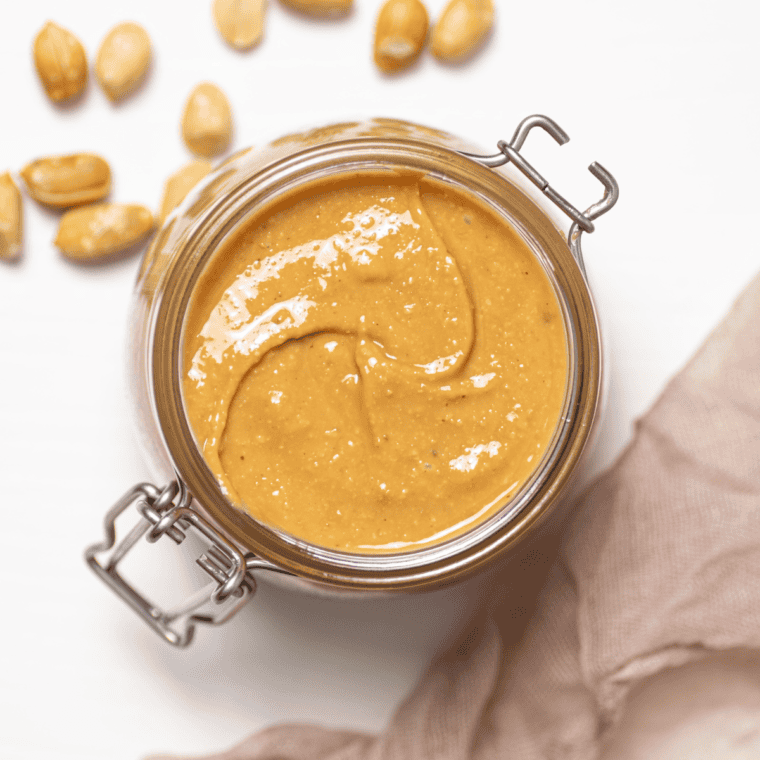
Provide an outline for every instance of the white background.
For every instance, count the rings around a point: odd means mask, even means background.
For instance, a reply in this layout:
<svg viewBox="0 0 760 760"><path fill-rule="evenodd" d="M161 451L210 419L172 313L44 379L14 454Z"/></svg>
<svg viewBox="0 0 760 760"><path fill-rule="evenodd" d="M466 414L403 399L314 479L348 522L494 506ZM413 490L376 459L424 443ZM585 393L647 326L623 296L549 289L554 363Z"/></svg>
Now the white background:
<svg viewBox="0 0 760 760"><path fill-rule="evenodd" d="M414 69L393 79L379 74L370 59L371 39L380 0L356 0L355 12L344 21L314 22L271 2L263 45L245 54L226 48L212 23L209 1L132 0L127 12L114 3L83 0L0 1L0 174L47 154L93 150L110 160L115 179L112 199L157 207L165 177L190 158L179 136L179 115L188 93L200 81L211 80L227 91L235 117L234 150L307 126L372 115L398 117L438 126L491 149L528 113L546 112L569 132L573 142L560 149L545 135L529 137L524 152L554 186L583 208L598 199L600 187L585 168L596 159L618 177L621 201L585 240L585 251L608 341L611 385L608 410L587 478L612 462L631 434L633 422L652 402L669 376L690 356L758 267L757 221L760 119L756 25L745 1L711 2L497 1L497 25L484 51L466 66L443 66L426 54ZM223 629L201 630L191 650L175 651L158 639L85 568L81 550L100 537L102 514L123 491L149 474L133 442L123 357L130 295L138 258L87 268L66 262L52 246L58 216L25 199L25 244L21 263L0 265L0 474L2 481L0 568L3 608L0 632L0 756L9 759L125 760L160 751L194 754L225 748L256 729L281 721L312 721L378 731L417 678L436 645L461 616L467 593L457 589L422 598L368 602L329 601L263 588L241 614ZM47 101L31 62L32 39L48 17L77 33L92 60L102 38L115 23L131 18L145 26L154 41L155 62L143 89L120 105L112 106L92 80L83 99L63 109ZM442 9L443 0L428 0L432 17Z"/></svg>

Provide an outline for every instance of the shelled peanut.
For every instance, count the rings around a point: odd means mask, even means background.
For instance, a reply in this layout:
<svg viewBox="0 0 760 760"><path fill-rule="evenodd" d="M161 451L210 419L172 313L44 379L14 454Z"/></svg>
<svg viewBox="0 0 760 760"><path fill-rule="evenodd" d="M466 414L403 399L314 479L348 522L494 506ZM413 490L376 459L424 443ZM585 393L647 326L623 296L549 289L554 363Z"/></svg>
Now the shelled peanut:
<svg viewBox="0 0 760 760"><path fill-rule="evenodd" d="M124 22L115 26L107 35L100 46L95 63L95 73L102 88L111 102L120 100L136 89L144 78L149 68L152 56L150 39L144 28L134 22Z"/></svg>
<svg viewBox="0 0 760 760"><path fill-rule="evenodd" d="M25 166L20 172L30 196L42 204L58 208L68 208L102 199L109 193L111 185L111 172L108 163L98 155L83 153L61 156L47 157L35 160Z"/></svg>
<svg viewBox="0 0 760 760"><path fill-rule="evenodd" d="M65 101L80 95L87 85L87 63L85 51L80 41L68 30L52 22L47 22L35 39L33 49L34 62L40 79L49 98L55 102Z"/></svg>
<svg viewBox="0 0 760 760"><path fill-rule="evenodd" d="M99 203L70 210L62 216L54 243L66 257L81 262L91 262L105 258L138 244L153 230L155 223L152 213L143 206L133 204Z"/></svg>
<svg viewBox="0 0 760 760"><path fill-rule="evenodd" d="M353 0L280 0L283 4L293 9L306 14L314 16L332 16L345 15L351 11L353 4Z"/></svg>
<svg viewBox="0 0 760 760"><path fill-rule="evenodd" d="M232 118L229 103L223 92L216 85L206 82L197 86L190 95L184 109L182 120L182 134L185 142L190 151L199 156L209 158L224 152L228 147L232 133Z"/></svg>
<svg viewBox="0 0 760 760"><path fill-rule="evenodd" d="M263 36L265 18L267 7L267 0L214 0L213 7L213 13L216 26L223 38L233 47L239 50L247 49L257 44Z"/></svg>
<svg viewBox="0 0 760 760"><path fill-rule="evenodd" d="M187 164L169 177L165 184L159 214L159 223L163 223L169 215L185 198L192 189L205 177L211 172L213 165L209 160L196 160Z"/></svg>
<svg viewBox="0 0 760 760"><path fill-rule="evenodd" d="M494 8L492 0L451 0L444 9L433 29L431 37L431 53L440 60L453 62L462 61L474 54L492 27L494 18Z"/></svg>
<svg viewBox="0 0 760 760"><path fill-rule="evenodd" d="M10 173L0 174L0 259L9 260L17 258L21 251L23 223L23 212L21 196L20 192Z"/></svg>
<svg viewBox="0 0 760 760"><path fill-rule="evenodd" d="M380 69L389 73L398 71L411 65L419 56L424 46L427 35L429 21L426 8L420 0L388 0L381 8L376 24L374 48L374 59Z"/></svg>

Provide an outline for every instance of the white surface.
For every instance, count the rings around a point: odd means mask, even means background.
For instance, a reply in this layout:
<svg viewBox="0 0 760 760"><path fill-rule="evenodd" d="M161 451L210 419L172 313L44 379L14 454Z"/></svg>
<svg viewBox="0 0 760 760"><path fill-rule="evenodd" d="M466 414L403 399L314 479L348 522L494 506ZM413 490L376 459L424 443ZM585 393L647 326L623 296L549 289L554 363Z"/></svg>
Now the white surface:
<svg viewBox="0 0 760 760"><path fill-rule="evenodd" d="M540 111L554 117L574 139L560 150L545 136L530 137L525 152L558 189L583 208L598 199L599 185L584 168L597 159L618 177L622 200L584 245L609 343L610 404L592 466L595 472L610 463L629 437L633 420L652 402L668 377L688 358L758 267L757 220L760 120L756 26L745 2L640 2L624 5L591 1L497 4L498 22L486 50L467 66L446 68L427 55L412 71L393 79L379 75L369 58L373 24L381 0L361 0L350 19L315 23L272 3L261 48L240 55L224 46L211 21L210 2L132 0L127 13L114 4L88 0L3 2L0 29L0 171L17 170L37 156L90 149L109 158L116 178L112 199L157 206L165 177L189 158L177 132L180 112L188 92L201 80L215 81L228 93L235 116L234 150L302 127L370 115L398 116L447 129L489 147L510 134L522 116ZM195 754L222 748L273 722L306 720L377 730L418 675L466 596L457 590L430 597L370 603L330 602L262 589L245 611L222 630L201 630L191 651L171 651L102 586L83 565L82 548L100 537L102 514L125 489L148 475L132 441L123 357L128 302L138 260L85 269L65 262L51 245L58 217L26 199L25 250L21 264L0 266L0 463L3 487L0 576L4 593L0 656L0 756L10 759L128 760L159 750ZM30 61L31 40L48 17L79 35L91 58L110 26L128 17L145 25L154 40L155 62L147 84L131 99L112 107L93 81L82 101L64 109L50 105ZM444 1L429 0L432 16Z"/></svg>

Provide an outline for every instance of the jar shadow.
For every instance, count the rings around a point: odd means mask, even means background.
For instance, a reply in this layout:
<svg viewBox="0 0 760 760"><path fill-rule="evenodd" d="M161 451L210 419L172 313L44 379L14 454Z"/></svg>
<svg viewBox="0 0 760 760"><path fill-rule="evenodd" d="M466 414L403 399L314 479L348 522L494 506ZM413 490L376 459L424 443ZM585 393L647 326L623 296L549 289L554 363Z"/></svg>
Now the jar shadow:
<svg viewBox="0 0 760 760"><path fill-rule="evenodd" d="M189 652L171 649L145 629L139 639L131 642L140 651L137 658L150 672L146 677L172 692L174 700L187 702L194 711L222 713L229 719L242 722L241 731L252 731L276 722L334 723L337 715L343 725L374 731L380 730L431 660L470 619L482 595L483 576L434 592L362 599L341 599L312 596L297 590L285 589L261 581L251 602L221 629L199 626Z"/></svg>

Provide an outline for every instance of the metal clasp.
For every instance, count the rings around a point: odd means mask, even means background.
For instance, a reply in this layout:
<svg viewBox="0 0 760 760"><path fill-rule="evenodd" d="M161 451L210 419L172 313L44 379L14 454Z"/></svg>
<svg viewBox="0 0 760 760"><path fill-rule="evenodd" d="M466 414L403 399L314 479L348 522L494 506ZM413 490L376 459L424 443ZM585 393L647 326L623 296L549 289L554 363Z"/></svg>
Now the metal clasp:
<svg viewBox="0 0 760 760"><path fill-rule="evenodd" d="M604 188L603 198L582 212L551 187L546 179L521 155L520 151L528 135L533 128L539 127L548 133L560 145L567 143L570 139L566 132L553 120L543 115L530 115L520 122L511 140L497 142L500 153L490 156L484 156L467 153L463 155L489 168L495 168L511 162L545 195L569 217L573 223L568 233L568 243L583 270L583 262L580 244L580 236L583 231L590 233L595 229L593 221L611 209L619 198L619 188L616 180L606 169L597 162L590 164L588 168L591 174L601 182Z"/></svg>
<svg viewBox="0 0 760 760"><path fill-rule="evenodd" d="M102 580L125 601L157 632L168 642L179 647L186 647L191 641L197 623L215 625L223 623L235 614L255 591L255 581L247 571L246 557L190 506L192 498L181 482L173 481L162 490L147 482L133 487L113 506L104 519L105 541L90 547L85 551L85 559ZM184 541L190 530L194 530L209 542L209 547L196 562L214 581L171 610L160 609L135 589L118 571L118 564L142 537L152 544L166 534L178 545ZM136 525L117 544L115 520L129 508L134 508L141 516Z"/></svg>

